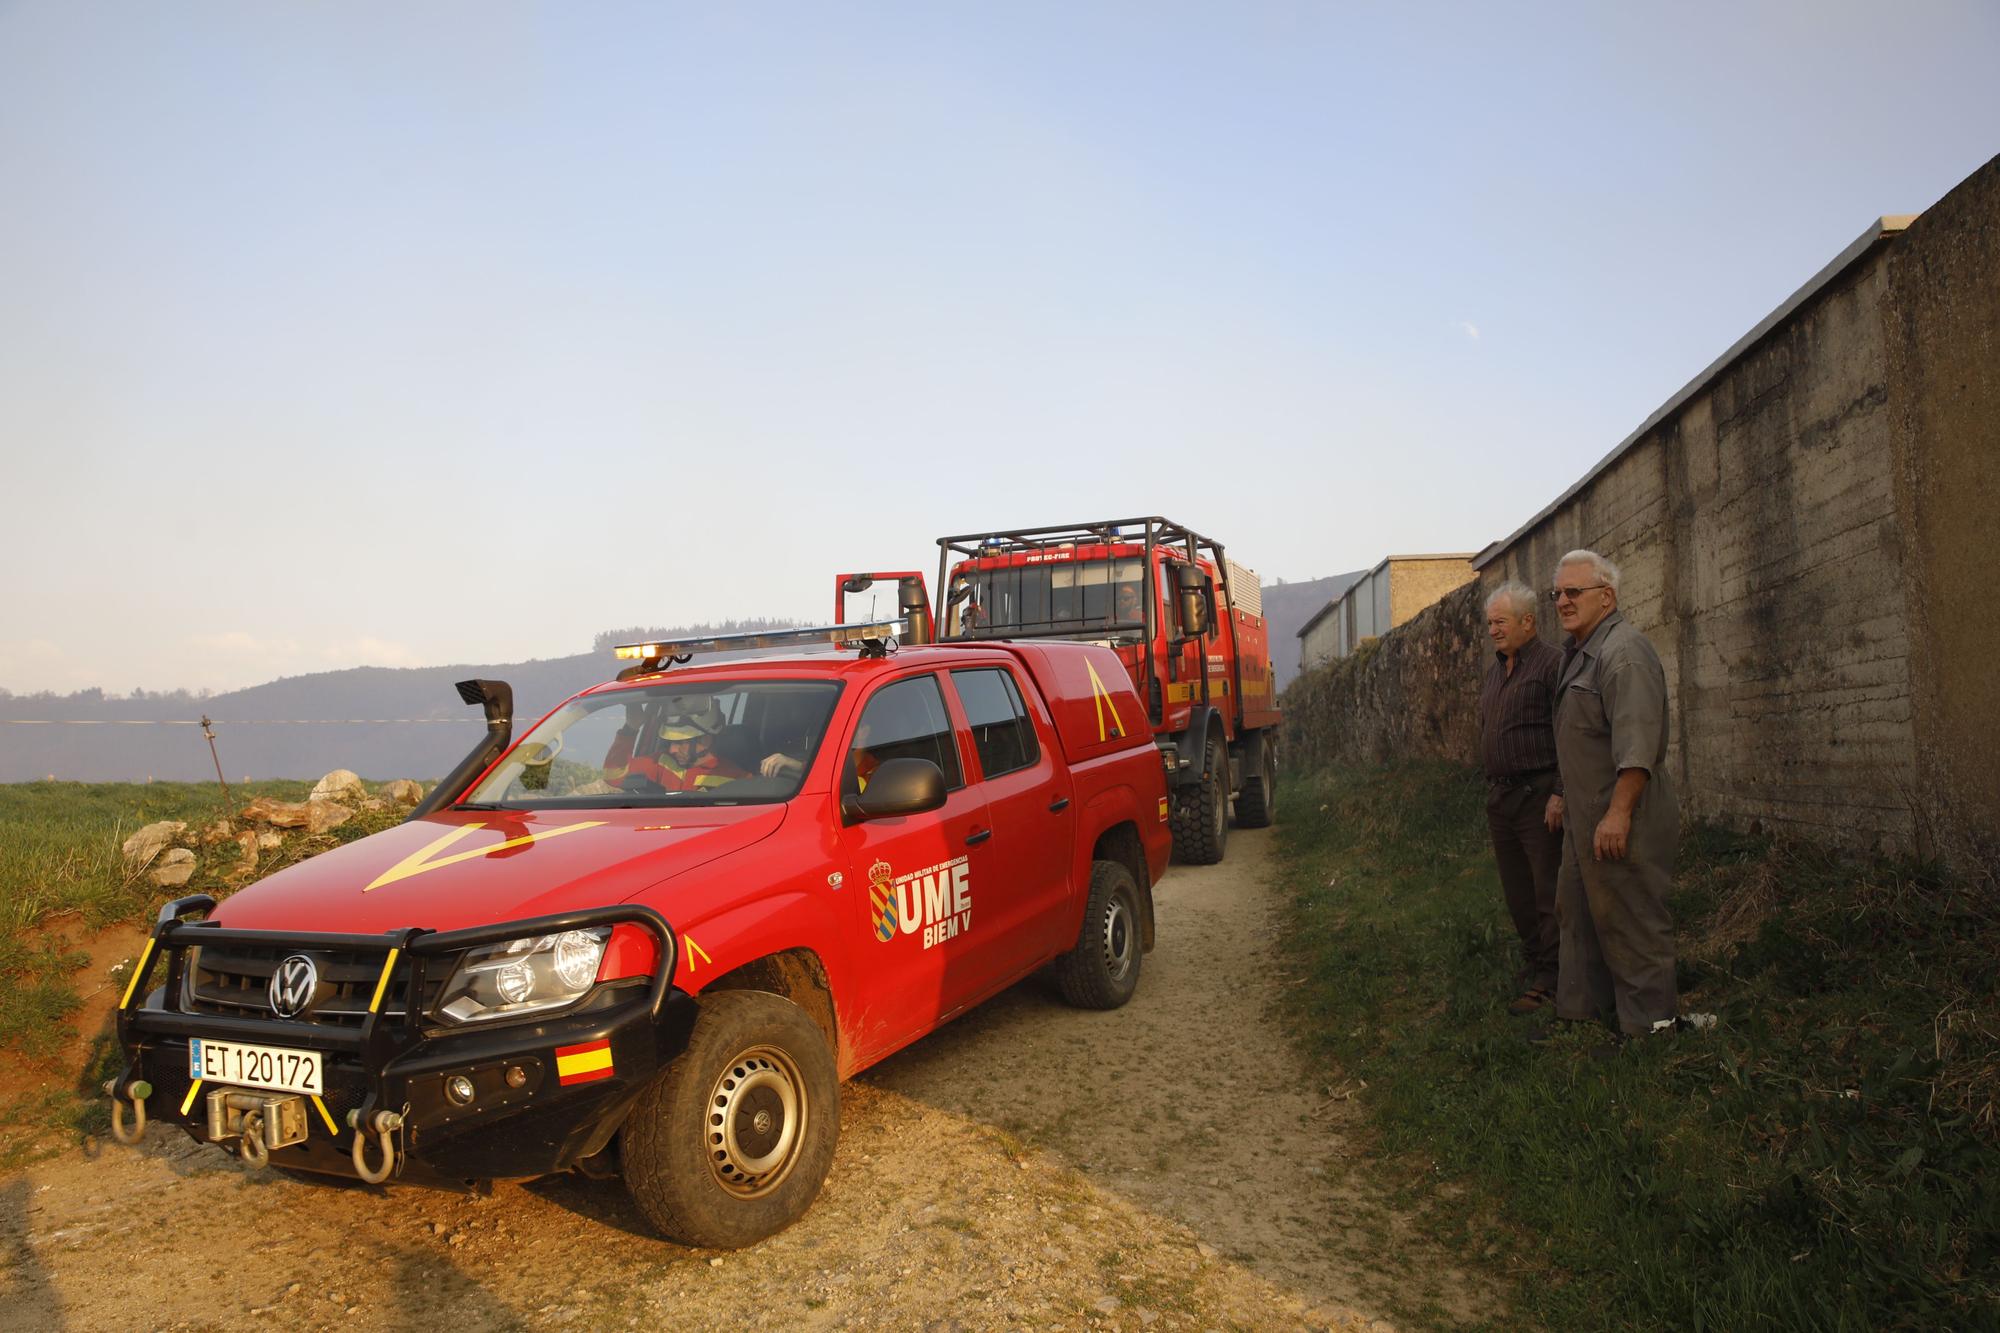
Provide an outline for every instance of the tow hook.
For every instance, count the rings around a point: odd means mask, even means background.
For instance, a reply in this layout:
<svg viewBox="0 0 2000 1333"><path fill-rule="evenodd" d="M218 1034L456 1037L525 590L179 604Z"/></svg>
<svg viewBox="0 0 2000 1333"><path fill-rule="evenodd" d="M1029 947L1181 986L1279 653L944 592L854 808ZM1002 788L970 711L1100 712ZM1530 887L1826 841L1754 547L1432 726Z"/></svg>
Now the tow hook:
<svg viewBox="0 0 2000 1333"><path fill-rule="evenodd" d="M145 1101L152 1093L151 1084L143 1080L133 1081L126 1090L133 1109L134 1122L128 1133L124 1121L125 1099L118 1094L117 1080L113 1079L104 1084L104 1090L111 1100L111 1131L115 1141L129 1146L138 1144L143 1136L146 1123Z"/></svg>
<svg viewBox="0 0 2000 1333"><path fill-rule="evenodd" d="M378 1184L387 1180L394 1170L396 1154L391 1135L403 1126L403 1117L399 1112L385 1110L374 1112L366 1129L362 1126L359 1110L349 1112L348 1121L355 1131L351 1156L357 1175L367 1183ZM380 1166L371 1169L367 1164L368 1144L367 1134L370 1130L377 1136L381 1158Z"/></svg>
<svg viewBox="0 0 2000 1333"><path fill-rule="evenodd" d="M225 1088L208 1093L206 1100L209 1142L223 1143L235 1138L237 1153L246 1164L258 1169L268 1164L271 1151L306 1141L307 1122L303 1097L295 1094L272 1094Z"/></svg>

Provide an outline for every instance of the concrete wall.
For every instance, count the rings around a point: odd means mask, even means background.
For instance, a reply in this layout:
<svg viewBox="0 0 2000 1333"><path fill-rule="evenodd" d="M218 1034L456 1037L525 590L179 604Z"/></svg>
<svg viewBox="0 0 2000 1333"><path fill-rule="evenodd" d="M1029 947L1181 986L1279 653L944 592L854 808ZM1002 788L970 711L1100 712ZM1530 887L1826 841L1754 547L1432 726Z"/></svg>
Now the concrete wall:
<svg viewBox="0 0 2000 1333"><path fill-rule="evenodd" d="M1959 863L2000 867L2000 617L1993 614L1993 554L2000 541L2000 159L1995 159L1917 220L1888 254L1884 330L1892 395L1889 416L1896 504L1910 632L1917 783L1916 825L1919 842Z"/></svg>
<svg viewBox="0 0 2000 1333"><path fill-rule="evenodd" d="M1510 577L1545 589L1563 552L1590 546L1623 567L1622 609L1657 647L1668 675L1673 723L1669 756L1687 815L1740 825L1756 823L1844 843L1941 854L1966 867L2000 866L2000 619L1986 610L2000 517L2000 159L1995 159L1913 224L1868 234L1548 509L1479 557L1479 594ZM1442 677L1465 645L1453 614L1418 618L1386 637L1368 670L1419 674L1390 684L1358 671L1337 688L1326 680L1298 702L1333 716L1289 719L1330 758L1375 754L1386 736L1409 752L1473 759L1467 720L1443 718L1403 732L1376 711L1396 699L1474 712L1482 649L1464 657L1465 688L1453 697ZM1541 632L1560 641L1552 612Z"/></svg>

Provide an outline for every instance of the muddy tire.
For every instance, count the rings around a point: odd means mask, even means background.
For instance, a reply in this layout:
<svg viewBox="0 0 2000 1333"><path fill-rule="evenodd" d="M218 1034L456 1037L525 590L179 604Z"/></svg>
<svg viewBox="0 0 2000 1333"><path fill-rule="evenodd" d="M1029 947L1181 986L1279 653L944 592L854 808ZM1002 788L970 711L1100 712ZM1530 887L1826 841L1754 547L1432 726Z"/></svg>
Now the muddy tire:
<svg viewBox="0 0 2000 1333"><path fill-rule="evenodd" d="M1236 823L1245 828L1261 828L1271 826L1275 817L1277 780L1277 763L1275 747L1265 734L1252 732L1252 742L1246 746L1246 765L1251 771L1247 772L1235 803Z"/></svg>
<svg viewBox="0 0 2000 1333"><path fill-rule="evenodd" d="M1065 999L1076 1007L1109 1010L1126 1004L1137 988L1143 953L1139 892L1131 871L1121 863L1101 860L1093 863L1091 887L1077 944L1056 961L1054 972Z"/></svg>
<svg viewBox="0 0 2000 1333"><path fill-rule="evenodd" d="M642 1091L622 1129L622 1165L627 1190L652 1224L667 1238L695 1247L735 1249L763 1240L797 1220L811 1206L829 1169L839 1131L839 1091L835 1060L819 1027L799 1007L776 995L757 991L724 991L704 996L687 1048Z"/></svg>
<svg viewBox="0 0 2000 1333"><path fill-rule="evenodd" d="M1210 865L1222 862L1228 830L1228 772L1227 753L1220 733L1211 731L1204 746L1203 769L1200 781L1191 788L1182 790L1174 799L1170 808L1170 825L1175 859L1185 864Z"/></svg>

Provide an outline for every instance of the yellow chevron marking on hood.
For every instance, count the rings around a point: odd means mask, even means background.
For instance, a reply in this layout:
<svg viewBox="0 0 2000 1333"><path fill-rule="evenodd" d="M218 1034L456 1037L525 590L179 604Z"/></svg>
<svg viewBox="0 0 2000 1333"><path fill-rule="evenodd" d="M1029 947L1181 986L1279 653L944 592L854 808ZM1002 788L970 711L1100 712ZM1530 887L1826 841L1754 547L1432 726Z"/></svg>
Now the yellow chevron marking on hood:
<svg viewBox="0 0 2000 1333"><path fill-rule="evenodd" d="M485 827L484 822L474 822L451 830L389 868L363 889L365 893L400 880L450 865L567 834L604 825L608 821L586 821L509 839L491 846L444 856L437 855L474 832Z"/></svg>

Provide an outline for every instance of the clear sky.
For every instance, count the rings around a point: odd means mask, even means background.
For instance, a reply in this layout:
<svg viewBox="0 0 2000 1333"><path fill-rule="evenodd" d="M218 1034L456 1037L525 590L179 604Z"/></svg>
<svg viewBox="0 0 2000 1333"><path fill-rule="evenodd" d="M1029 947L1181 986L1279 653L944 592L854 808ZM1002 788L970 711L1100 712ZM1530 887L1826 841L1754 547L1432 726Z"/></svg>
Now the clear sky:
<svg viewBox="0 0 2000 1333"><path fill-rule="evenodd" d="M0 0L0 685L15 691L236 686L328 667L512 660L585 651L600 628L754 615L826 616L837 568L934 566L938 534L1161 512L1212 533L1268 581L1335 574L1405 550L1475 550L1532 515L1883 213L1921 211L2000 149L2000 10L1990 3L1358 4L920 4L96 3Z"/></svg>

